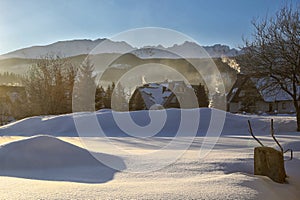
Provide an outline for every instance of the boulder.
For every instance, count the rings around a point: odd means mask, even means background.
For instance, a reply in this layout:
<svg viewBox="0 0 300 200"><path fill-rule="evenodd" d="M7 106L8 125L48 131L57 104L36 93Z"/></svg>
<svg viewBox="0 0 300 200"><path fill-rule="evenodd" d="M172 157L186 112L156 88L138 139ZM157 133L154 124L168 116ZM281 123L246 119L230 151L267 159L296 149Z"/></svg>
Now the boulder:
<svg viewBox="0 0 300 200"><path fill-rule="evenodd" d="M254 174L257 175L262 175L267 176L273 180L274 181L279 183L283 183L285 182L286 174L284 164L284 160L282 152L270 147L266 147L265 146L261 147L256 147L254 150Z"/></svg>

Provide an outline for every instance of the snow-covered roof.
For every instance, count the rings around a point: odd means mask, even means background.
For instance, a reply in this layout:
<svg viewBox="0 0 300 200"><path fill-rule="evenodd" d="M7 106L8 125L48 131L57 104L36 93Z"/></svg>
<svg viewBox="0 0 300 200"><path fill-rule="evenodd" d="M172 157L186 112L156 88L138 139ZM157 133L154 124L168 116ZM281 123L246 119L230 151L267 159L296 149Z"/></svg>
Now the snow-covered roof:
<svg viewBox="0 0 300 200"><path fill-rule="evenodd" d="M147 84L146 86L138 88L138 89L140 92L147 108L148 109L150 109L151 106L155 104L158 104L163 105L171 94L173 93L164 86L157 83L150 83L152 84Z"/></svg>
<svg viewBox="0 0 300 200"><path fill-rule="evenodd" d="M248 78L244 75L242 74L239 74L238 78L237 76L237 79L232 87L232 88L228 94L227 95L227 101L230 102L234 99L235 96L246 81L247 79Z"/></svg>
<svg viewBox="0 0 300 200"><path fill-rule="evenodd" d="M263 78L250 78L250 79L255 85L263 99L266 102L284 101L288 101L293 100L291 96L285 91L279 87L270 89L265 87L268 83L268 80L267 80ZM300 86L297 87L298 93L300 92Z"/></svg>
<svg viewBox="0 0 300 200"><path fill-rule="evenodd" d="M182 81L173 81L169 82L165 81L167 82L157 83L150 83L146 84L141 87L137 88L141 94L147 108L149 110L152 105L157 104L164 105L169 98L173 93L172 91L176 91L180 90L181 87L186 88L193 88L189 85L187 85Z"/></svg>
<svg viewBox="0 0 300 200"><path fill-rule="evenodd" d="M237 92L239 88L235 87L235 89L234 87L228 95L227 94L228 98L228 100L230 103ZM230 97L229 95L230 93Z"/></svg>
<svg viewBox="0 0 300 200"><path fill-rule="evenodd" d="M285 101L289 101L293 98L285 91L279 87L269 89L267 86L270 82L265 78L252 78L254 77L249 78L249 77L243 74L239 74L239 75L236 81L231 90L227 96L228 103L229 102L231 102L234 98L239 92L239 91L243 86L246 82L250 80L252 83L257 89L257 90L262 98L265 102ZM298 91L300 94L300 86L298 86Z"/></svg>
<svg viewBox="0 0 300 200"><path fill-rule="evenodd" d="M278 91L271 91L273 92L266 90L264 90L260 91L259 89L259 91L261 95L265 102L270 102L281 101L285 101L292 100L292 97L286 92L281 89L276 90Z"/></svg>
<svg viewBox="0 0 300 200"><path fill-rule="evenodd" d="M153 87L153 86L141 88L139 89L143 98L147 108L149 109L153 104L158 104L162 105L166 102L167 98L173 93L170 91L164 91L163 86L159 85L158 85Z"/></svg>

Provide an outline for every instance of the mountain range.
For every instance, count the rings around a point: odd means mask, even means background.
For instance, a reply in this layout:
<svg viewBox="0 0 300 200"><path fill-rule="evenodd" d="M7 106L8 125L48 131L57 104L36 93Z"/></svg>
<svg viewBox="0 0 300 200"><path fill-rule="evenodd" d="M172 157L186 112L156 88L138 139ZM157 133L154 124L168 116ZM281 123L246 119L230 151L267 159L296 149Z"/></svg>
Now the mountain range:
<svg viewBox="0 0 300 200"><path fill-rule="evenodd" d="M231 67L228 63L223 61L223 59L238 55L242 52L224 45L217 44L212 46L206 46L202 47L195 43L187 41L181 44L175 44L170 47L163 47L162 45L154 46L146 46L142 48L136 48L123 41L112 41L108 39L98 39L96 40L82 40L62 41L43 46L35 46L22 49L7 53L0 56L0 73L9 72L22 75L29 71L27 70L45 56L50 55L54 56L67 57L70 62L76 66L80 66L89 53L89 57L95 68L95 72L102 75L101 80L105 81L109 83L117 81L127 73L126 77L130 83L140 83L142 74L153 74L153 80L148 77L148 81L157 82L168 79L177 80L178 76L174 74L174 70L183 75L192 83L196 84L202 81L202 78L189 61L198 66L209 66L212 58L215 64L218 68L220 72L225 85L226 91L230 89L235 79L237 71ZM144 66L139 75L133 70L135 73L134 75L129 73L136 66ZM170 66L172 69L163 68L162 66Z"/></svg>
<svg viewBox="0 0 300 200"><path fill-rule="evenodd" d="M17 50L1 55L0 54L0 59L14 58L29 59L35 59L40 58L47 55L58 55L62 57L71 57L80 55L93 54L93 55L107 53L114 53L118 54L131 53L142 59L153 58L163 58L174 59L182 57L185 58L204 58L211 57L216 58L225 56L226 57L230 57L238 55L240 51L225 45L217 44L210 46L204 46L202 47L195 43L187 41L181 44L175 44L170 47L163 47L162 45L154 46L147 46L140 48L134 47L127 43L123 41L112 41L108 39L102 39L92 40L82 39L84 40L79 40L61 41L51 44L43 46L34 46Z"/></svg>

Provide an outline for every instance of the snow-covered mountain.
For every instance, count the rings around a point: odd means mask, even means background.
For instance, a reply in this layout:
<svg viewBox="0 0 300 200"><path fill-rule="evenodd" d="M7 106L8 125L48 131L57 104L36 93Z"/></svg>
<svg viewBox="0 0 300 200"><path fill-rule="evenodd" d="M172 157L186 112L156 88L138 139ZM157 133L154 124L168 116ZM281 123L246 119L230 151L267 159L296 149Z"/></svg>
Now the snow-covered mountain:
<svg viewBox="0 0 300 200"><path fill-rule="evenodd" d="M142 59L160 58L171 59L177 59L181 57L180 55L175 52L170 51L165 48L149 47L143 47L145 48L140 48L133 51L131 53L138 57Z"/></svg>
<svg viewBox="0 0 300 200"><path fill-rule="evenodd" d="M220 57L220 55L223 55L227 57L230 57L238 55L242 52L236 49L232 48L226 45L216 44L217 45L209 46L205 46L203 47L211 57Z"/></svg>
<svg viewBox="0 0 300 200"><path fill-rule="evenodd" d="M0 59L7 58L28 58L33 59L42 57L48 55L56 55L64 57L68 57L91 53L95 54L108 53L121 53L134 50L134 48L125 42L117 42L106 39L99 39L95 40L78 40L62 41L56 42L52 44L43 46L35 46L22 49L7 53L0 56ZM98 46L101 42L101 48Z"/></svg>
<svg viewBox="0 0 300 200"><path fill-rule="evenodd" d="M0 55L0 59L9 58L26 58L33 59L42 57L46 55L58 55L64 57L68 57L86 54L116 53L120 54L129 53L129 52L143 59L152 58L165 58L174 59L182 57L187 58L195 58L218 57L226 56L227 57L235 56L239 54L239 51L231 48L225 45L218 44L211 46L204 46L202 47L195 43L186 41L182 44L175 44L171 47L163 47L162 45L154 46L149 46L141 48L135 48L123 41L112 41L108 39L98 39L96 40L80 40L60 41L49 45L41 46L35 46L22 49L7 53L7 54Z"/></svg>
<svg viewBox="0 0 300 200"><path fill-rule="evenodd" d="M141 48L134 51L132 53L139 57L144 59L155 58L167 58L171 59L182 58L200 58L215 57L213 58L222 57L230 57L235 56L239 54L239 51L233 48L231 49L229 46L218 44L211 46L199 46L197 43L187 41L182 44L178 45L179 44L175 44L171 47L166 48L160 45Z"/></svg>

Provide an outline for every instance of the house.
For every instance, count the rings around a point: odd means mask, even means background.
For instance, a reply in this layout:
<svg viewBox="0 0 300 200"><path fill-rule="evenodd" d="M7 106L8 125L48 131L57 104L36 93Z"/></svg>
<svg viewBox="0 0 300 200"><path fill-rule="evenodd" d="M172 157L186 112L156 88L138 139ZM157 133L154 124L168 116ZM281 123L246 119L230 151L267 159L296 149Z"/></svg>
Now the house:
<svg viewBox="0 0 300 200"><path fill-rule="evenodd" d="M25 92L25 88L20 86L13 86L1 85L0 88L0 125L3 125L12 121L22 115L23 115L18 107L23 101L23 104L26 97Z"/></svg>
<svg viewBox="0 0 300 200"><path fill-rule="evenodd" d="M242 112L257 113L295 113L295 108L292 99L286 92L281 89L272 90L262 89L266 82L262 79L249 77L243 74L238 74L237 79L227 96L227 111L234 113Z"/></svg>
<svg viewBox="0 0 300 200"><path fill-rule="evenodd" d="M149 83L137 88L134 92L129 102L129 110L148 110L152 109L175 108L193 108L198 107L191 97L196 95L192 86L188 85L183 81L172 81L170 82L166 81L161 83Z"/></svg>

